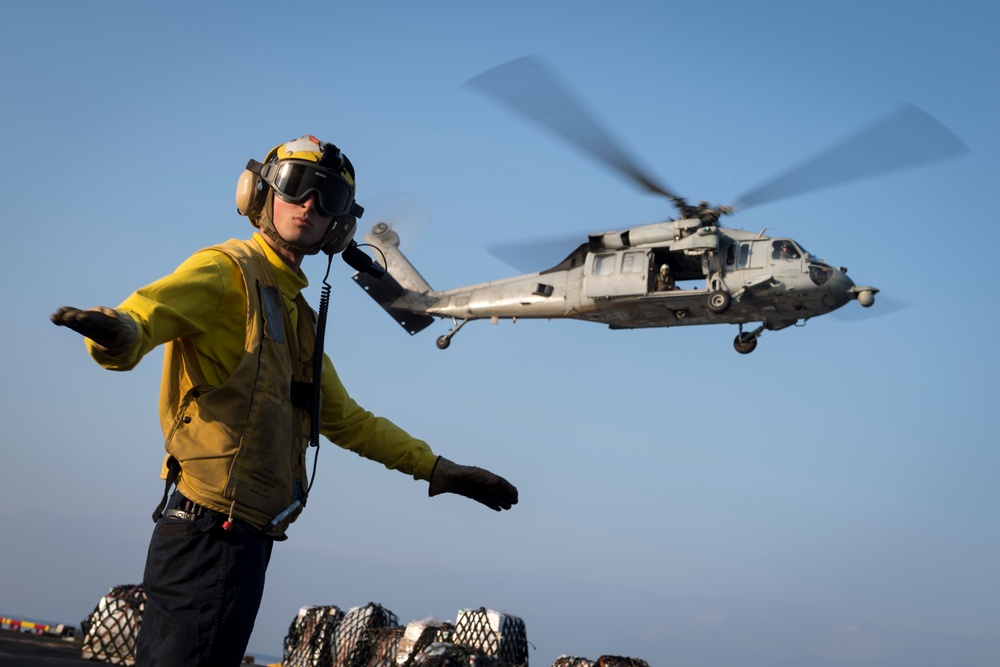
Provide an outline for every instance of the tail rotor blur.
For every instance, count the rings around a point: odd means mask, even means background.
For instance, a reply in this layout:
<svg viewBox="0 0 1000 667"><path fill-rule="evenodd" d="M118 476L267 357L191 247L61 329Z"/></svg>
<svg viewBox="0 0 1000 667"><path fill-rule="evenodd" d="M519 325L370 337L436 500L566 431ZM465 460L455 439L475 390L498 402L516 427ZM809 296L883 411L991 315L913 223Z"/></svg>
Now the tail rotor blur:
<svg viewBox="0 0 1000 667"><path fill-rule="evenodd" d="M368 198L363 202L365 209L364 221L359 223L359 232L362 228L366 231L381 222L388 223L408 248L413 248L425 237L432 223L432 213L430 205L425 199L413 193L401 191L392 191L378 194Z"/></svg>

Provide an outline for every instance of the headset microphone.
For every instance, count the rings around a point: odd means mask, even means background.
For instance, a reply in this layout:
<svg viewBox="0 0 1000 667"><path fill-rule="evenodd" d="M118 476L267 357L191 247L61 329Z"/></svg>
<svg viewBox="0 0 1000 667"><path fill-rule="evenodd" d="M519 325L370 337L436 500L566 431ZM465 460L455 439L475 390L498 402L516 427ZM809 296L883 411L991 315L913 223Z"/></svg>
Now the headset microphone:
<svg viewBox="0 0 1000 667"><path fill-rule="evenodd" d="M385 275L386 271L383 267L373 262L370 256L361 250L357 242L352 240L347 247L342 253L342 257L345 262L357 271L367 273L377 279L381 278Z"/></svg>

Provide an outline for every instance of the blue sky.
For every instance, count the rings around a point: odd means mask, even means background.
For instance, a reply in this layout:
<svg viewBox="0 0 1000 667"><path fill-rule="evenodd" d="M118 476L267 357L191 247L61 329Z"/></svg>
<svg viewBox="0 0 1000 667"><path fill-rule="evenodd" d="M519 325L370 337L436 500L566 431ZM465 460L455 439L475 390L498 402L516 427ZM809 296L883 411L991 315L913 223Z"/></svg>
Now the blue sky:
<svg viewBox="0 0 1000 667"><path fill-rule="evenodd" d="M232 202L242 166L278 143L308 133L340 145L357 167L359 199L373 215L403 200L416 205L431 226L402 246L432 286L441 289L505 277L514 272L483 250L490 243L619 229L667 218L673 210L572 148L460 84L490 67L527 54L539 55L640 162L689 199L726 202L910 102L943 122L972 149L960 158L754 207L727 223L794 239L910 308L848 324L833 315L765 336L749 357L732 351L733 326L620 332L577 321L472 322L443 353L433 343L449 322L410 337L350 281L350 268L335 260L327 350L357 401L390 418L453 460L493 468L520 487L521 504L499 515L458 497L427 498L425 485L325 444L309 508L275 552L251 650L277 656L290 622L301 605L382 603L404 622L482 605L524 618L534 666L561 656L631 655L657 665L992 665L1000 651L1000 494L997 490L995 247L1000 54L994 34L998 11L987 3L514 2L484 3L7 3L0 29L0 131L8 158L0 163L8 244L3 270L4 483L0 485L0 612L77 624L111 586L140 581L163 446L155 410L162 353L155 352L130 374L108 373L89 360L76 336L47 322L58 306L116 305L134 289L170 271L195 249L251 232ZM315 306L325 264L316 257L305 262Z"/></svg>

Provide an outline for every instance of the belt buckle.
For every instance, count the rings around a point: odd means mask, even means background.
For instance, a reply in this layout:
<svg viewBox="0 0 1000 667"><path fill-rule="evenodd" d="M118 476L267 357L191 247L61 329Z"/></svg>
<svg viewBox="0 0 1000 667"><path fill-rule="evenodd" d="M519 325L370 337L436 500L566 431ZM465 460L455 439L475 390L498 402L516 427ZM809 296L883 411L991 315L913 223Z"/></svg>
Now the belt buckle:
<svg viewBox="0 0 1000 667"><path fill-rule="evenodd" d="M178 506L165 511L163 515L187 521L194 521L207 514L208 508L186 498L182 496L183 501Z"/></svg>
<svg viewBox="0 0 1000 667"><path fill-rule="evenodd" d="M194 521L200 518L196 514L177 509L169 509L164 511L164 516L166 517L178 519L186 521Z"/></svg>

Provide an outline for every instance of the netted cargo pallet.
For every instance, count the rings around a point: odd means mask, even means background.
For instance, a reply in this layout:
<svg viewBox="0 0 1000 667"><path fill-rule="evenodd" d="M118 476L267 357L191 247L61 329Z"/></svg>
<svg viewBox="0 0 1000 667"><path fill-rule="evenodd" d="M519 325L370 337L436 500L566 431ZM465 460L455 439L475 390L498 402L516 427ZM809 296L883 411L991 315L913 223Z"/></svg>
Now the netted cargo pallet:
<svg viewBox="0 0 1000 667"><path fill-rule="evenodd" d="M496 662L496 658L483 655L480 651L471 647L447 642L433 642L416 654L411 664L415 667L492 667Z"/></svg>
<svg viewBox="0 0 1000 667"><path fill-rule="evenodd" d="M375 602L343 613L337 606L318 606L302 608L291 625L284 641L283 667L394 667L398 644L404 630L399 627L396 615Z"/></svg>
<svg viewBox="0 0 1000 667"><path fill-rule="evenodd" d="M397 667L396 661L399 648L405 629L401 627L386 627L376 629L371 632L372 648L366 667Z"/></svg>
<svg viewBox="0 0 1000 667"><path fill-rule="evenodd" d="M553 667L594 667L595 662L586 658L580 657L563 655L558 657L553 663Z"/></svg>
<svg viewBox="0 0 1000 667"><path fill-rule="evenodd" d="M451 643L455 628L453 624L445 620L438 628L434 641L439 642Z"/></svg>
<svg viewBox="0 0 1000 667"><path fill-rule="evenodd" d="M524 620L509 614L480 608L476 610L459 610L451 641L455 644L468 647L495 658L503 663L528 666L528 645Z"/></svg>
<svg viewBox="0 0 1000 667"><path fill-rule="evenodd" d="M604 655L600 657L597 662L597 667L649 667L647 662L640 659L628 657Z"/></svg>
<svg viewBox="0 0 1000 667"><path fill-rule="evenodd" d="M399 628L398 620L395 614L375 602L352 609L346 613L340 623L334 628L333 643L335 647L332 667L366 667L375 645L375 631L381 628Z"/></svg>
<svg viewBox="0 0 1000 667"><path fill-rule="evenodd" d="M396 667L410 667L421 651L434 642L449 642L454 627L448 622L440 623L429 619L420 621L412 621L407 625L399 642L395 663Z"/></svg>
<svg viewBox="0 0 1000 667"><path fill-rule="evenodd" d="M336 606L313 606L302 608L291 624L284 640L283 659L283 667L328 667L333 664L334 645L333 640L334 631L345 614Z"/></svg>
<svg viewBox="0 0 1000 667"><path fill-rule="evenodd" d="M86 620L86 630L83 641L82 658L118 665L134 665L137 638L146 600L146 595L141 585L122 585L111 588L109 593L100 599L94 610Z"/></svg>

